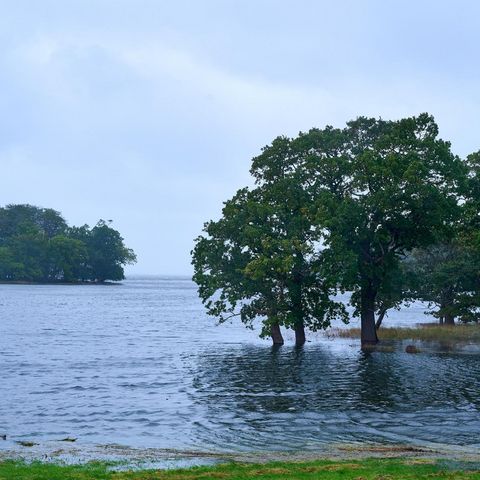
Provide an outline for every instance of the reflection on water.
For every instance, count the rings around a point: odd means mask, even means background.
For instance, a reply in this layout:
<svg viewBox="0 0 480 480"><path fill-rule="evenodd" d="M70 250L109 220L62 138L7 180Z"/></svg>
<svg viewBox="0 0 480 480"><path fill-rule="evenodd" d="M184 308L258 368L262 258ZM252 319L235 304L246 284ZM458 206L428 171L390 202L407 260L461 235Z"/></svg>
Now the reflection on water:
<svg viewBox="0 0 480 480"><path fill-rule="evenodd" d="M282 450L315 447L322 443L364 441L389 441L399 443L407 442L422 445L441 443L460 445L480 446L477 436L480 431L480 365L476 356L410 355L403 353L388 353L362 354L345 346L344 350L331 349L327 343L298 350L285 348L276 351L254 346L202 355L193 373L195 390L191 400L206 407L208 422L203 425L203 442L207 442L214 431L214 444L236 448L277 448Z"/></svg>
<svg viewBox="0 0 480 480"><path fill-rule="evenodd" d="M78 438L78 444L115 443L131 446L226 451L271 451L314 450L328 444L363 441L405 443L418 445L447 444L480 448L480 368L479 355L433 354L408 355L403 352L362 354L354 341L318 337L301 350L289 345L274 349L238 324L215 326L211 318L205 316L194 286L189 280L176 278L131 279L120 286L0 286L0 434L8 434L7 441L0 441L0 448L10 448L15 440L29 439L40 443L69 436ZM399 324L423 321L421 306L401 313L388 321Z"/></svg>

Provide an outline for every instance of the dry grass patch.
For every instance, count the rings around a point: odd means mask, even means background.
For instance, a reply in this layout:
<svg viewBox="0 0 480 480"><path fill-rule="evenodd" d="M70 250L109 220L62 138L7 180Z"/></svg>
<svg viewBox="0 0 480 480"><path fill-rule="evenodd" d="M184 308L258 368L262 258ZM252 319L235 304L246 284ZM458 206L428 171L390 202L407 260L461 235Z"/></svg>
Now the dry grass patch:
<svg viewBox="0 0 480 480"><path fill-rule="evenodd" d="M458 325L452 326L433 324L426 324L413 328L405 328L381 327L378 331L378 336L380 340L414 340L452 342L480 343L480 325ZM349 329L336 329L330 332L331 335L343 338L360 338L360 328L351 328Z"/></svg>

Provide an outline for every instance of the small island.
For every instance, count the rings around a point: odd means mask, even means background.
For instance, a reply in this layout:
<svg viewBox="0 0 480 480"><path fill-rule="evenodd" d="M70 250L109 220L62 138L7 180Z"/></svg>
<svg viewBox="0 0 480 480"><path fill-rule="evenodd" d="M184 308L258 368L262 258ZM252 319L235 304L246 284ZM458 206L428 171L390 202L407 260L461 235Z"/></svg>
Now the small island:
<svg viewBox="0 0 480 480"><path fill-rule="evenodd" d="M11 204L0 209L0 282L7 283L102 283L108 281L118 281L124 279L124 265L136 263L136 256L132 249L127 248L122 237L118 231L111 227L111 221L99 220L93 228L87 225L70 227L59 211L49 208L42 208L26 204Z"/></svg>

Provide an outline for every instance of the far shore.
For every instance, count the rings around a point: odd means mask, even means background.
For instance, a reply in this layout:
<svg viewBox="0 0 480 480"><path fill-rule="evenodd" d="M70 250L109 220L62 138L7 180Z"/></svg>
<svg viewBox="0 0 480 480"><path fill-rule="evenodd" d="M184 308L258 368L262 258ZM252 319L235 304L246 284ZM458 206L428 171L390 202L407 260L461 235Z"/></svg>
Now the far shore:
<svg viewBox="0 0 480 480"><path fill-rule="evenodd" d="M13 281L4 280L0 280L0 285L66 285L70 286L77 285L121 285L123 281L105 281L101 282L87 281L75 281L69 282L63 281L44 281L46 282L36 281L12 280Z"/></svg>

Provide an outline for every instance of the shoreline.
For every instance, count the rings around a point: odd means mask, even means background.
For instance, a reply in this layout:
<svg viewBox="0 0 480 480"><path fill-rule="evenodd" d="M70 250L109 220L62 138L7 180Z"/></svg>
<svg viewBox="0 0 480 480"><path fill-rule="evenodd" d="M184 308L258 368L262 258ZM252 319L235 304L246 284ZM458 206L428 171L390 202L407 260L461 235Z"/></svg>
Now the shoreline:
<svg viewBox="0 0 480 480"><path fill-rule="evenodd" d="M319 444L316 448L304 450L227 451L217 450L200 450L193 448L181 448L133 447L116 444L101 445L78 442L74 439L67 439L39 443L24 441L14 441L0 451L0 461L52 462L62 464L82 464L90 462L120 462L126 465L148 464L157 467L177 465L179 466L208 465L233 462L248 463L259 463L284 461L295 462L315 461L319 459L333 461L362 460L368 458L440 458L480 462L480 447L472 446L428 443L424 444L361 442Z"/></svg>
<svg viewBox="0 0 480 480"><path fill-rule="evenodd" d="M58 285L68 286L87 285L106 286L121 285L123 281L106 281L102 282L84 281L67 282L65 281L47 281L43 282L33 281L28 281L16 280L14 281L0 280L0 285L39 285L43 286Z"/></svg>
<svg viewBox="0 0 480 480"><path fill-rule="evenodd" d="M29 463L24 461L0 461L0 479L33 480L71 479L82 480L152 480L156 479L193 480L217 478L239 480L255 478L268 480L303 479L348 480L386 479L390 480L446 478L455 479L480 479L480 465L479 461L449 459L436 457L420 458L399 456L392 458L374 458L333 460L321 458L304 461L282 461L254 463L230 462L207 466L191 466L187 468L174 468L160 469L150 465L129 466L124 464L99 462L76 465L42 462Z"/></svg>

